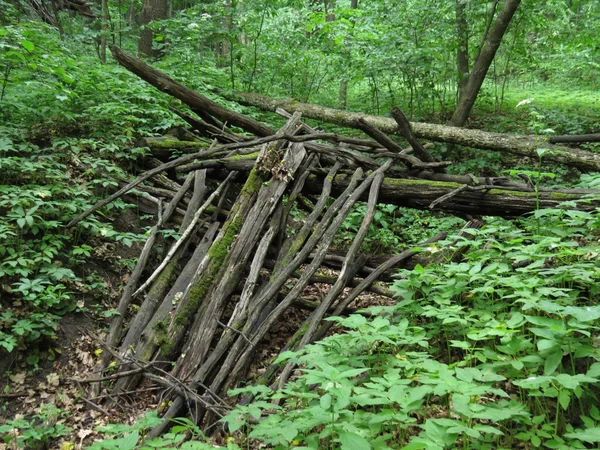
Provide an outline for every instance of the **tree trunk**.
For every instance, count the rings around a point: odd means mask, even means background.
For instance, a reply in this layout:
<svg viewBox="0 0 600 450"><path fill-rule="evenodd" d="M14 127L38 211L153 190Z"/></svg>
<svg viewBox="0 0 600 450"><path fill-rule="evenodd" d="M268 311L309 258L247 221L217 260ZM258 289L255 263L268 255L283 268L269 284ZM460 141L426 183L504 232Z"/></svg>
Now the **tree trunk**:
<svg viewBox="0 0 600 450"><path fill-rule="evenodd" d="M109 46L114 58L123 66L160 90L166 92L187 104L193 109L200 110L217 117L222 121L232 125L238 126L244 129L260 136L268 136L274 134L274 130L250 118L241 115L223 107L174 80L115 46Z"/></svg>
<svg viewBox="0 0 600 450"><path fill-rule="evenodd" d="M505 32L508 27L515 12L520 4L521 0L506 0L494 24L489 33L489 35L478 56L469 77L450 122L453 126L462 127L466 123L490 66L500 45Z"/></svg>
<svg viewBox="0 0 600 450"><path fill-rule="evenodd" d="M101 30L100 43L99 54L101 62L104 64L106 63L107 37L108 31L108 23L109 17L108 4L108 0L102 0L101 8L102 10L102 19Z"/></svg>
<svg viewBox="0 0 600 450"><path fill-rule="evenodd" d="M436 209L462 216L468 215L497 216L508 218L519 216L539 209L550 208L556 208L560 203L571 200L581 200L587 195L598 191L584 190L527 191L510 189L500 186L472 186L462 189L466 185L457 183L417 179L402 179L385 177L383 181L379 198L379 202L419 209ZM323 182L322 177L311 176L303 192L315 194L319 192ZM334 179L332 194L337 195L348 185L349 175L339 175ZM588 204L578 204L577 209L593 211L599 202L592 202ZM367 200L366 195L362 200Z"/></svg>
<svg viewBox="0 0 600 450"><path fill-rule="evenodd" d="M547 136L517 135L487 132L433 124L412 122L411 127L416 137L435 141L446 142L476 148L505 152L529 157L538 160L537 149L544 148L550 150L544 154L544 160L570 165L583 170L600 171L600 155L580 149L551 144ZM274 130L255 120L227 109L210 100L114 46L109 46L114 57L123 66L162 91L171 94L194 109L213 116L219 120L234 125L259 136L269 136L275 134ZM342 111L317 105L299 103L292 99L274 99L256 94L239 93L229 98L244 104L275 112L280 107L289 112L301 112L303 116L356 129L358 119L362 118L385 133L392 134L398 132L398 125L394 119Z"/></svg>
<svg viewBox="0 0 600 450"><path fill-rule="evenodd" d="M345 110L347 106L348 79L345 75L344 75L340 81L339 89L338 102L338 109ZM354 29L355 23L354 17L350 19L352 26L348 36L352 37ZM351 9L358 9L358 0L351 0ZM351 55L347 47L344 52L346 59Z"/></svg>
<svg viewBox="0 0 600 450"><path fill-rule="evenodd" d="M153 48L154 34L152 30L148 26L152 21L157 20L166 19L168 12L168 5L167 0L143 0L141 15L141 23L142 27L140 33L140 38L138 42L138 52L142 55L149 57L157 57L161 55L163 51Z"/></svg>
<svg viewBox="0 0 600 450"><path fill-rule="evenodd" d="M600 154L595 153L575 148L551 144L549 136L520 135L497 133L427 123L411 122L412 130L418 138L440 142L444 142L476 148L504 152L528 157L538 160L537 150L542 147L551 150L545 153L544 160L570 165L586 171L600 171ZM249 93L237 93L229 98L245 105L254 106L261 109L275 112L279 107L289 112L302 112L303 117L324 121L347 127L356 128L357 120L362 118L385 133L392 134L398 132L398 125L393 119L353 112L348 112L312 104L300 103L293 99L274 99L257 94Z"/></svg>
<svg viewBox="0 0 600 450"><path fill-rule="evenodd" d="M462 99L462 94L468 81L469 72L468 35L468 26L466 16L466 4L465 0L456 0L456 7L457 43L457 60L456 58L458 77L458 100Z"/></svg>

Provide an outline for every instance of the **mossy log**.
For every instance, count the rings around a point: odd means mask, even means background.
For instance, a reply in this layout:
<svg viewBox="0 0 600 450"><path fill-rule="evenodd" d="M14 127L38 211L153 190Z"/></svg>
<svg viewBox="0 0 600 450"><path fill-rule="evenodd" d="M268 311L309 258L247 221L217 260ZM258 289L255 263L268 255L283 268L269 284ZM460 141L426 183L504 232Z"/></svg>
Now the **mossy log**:
<svg viewBox="0 0 600 450"><path fill-rule="evenodd" d="M446 201L436 204L434 209L460 215L483 215L498 216L507 218L516 217L539 209L559 207L561 203L569 201L578 201L577 206L569 206L580 210L591 211L600 206L599 190L573 189L560 189L536 192L533 188L526 190L516 190L500 186L475 185L471 186L458 183L423 180L390 178L386 177L383 182L379 198L380 202L418 209L428 209L431 204L442 197L449 196ZM323 182L321 177L312 175L304 190L308 194L317 194ZM341 192L348 184L350 175L341 174L335 177L333 185L333 195Z"/></svg>

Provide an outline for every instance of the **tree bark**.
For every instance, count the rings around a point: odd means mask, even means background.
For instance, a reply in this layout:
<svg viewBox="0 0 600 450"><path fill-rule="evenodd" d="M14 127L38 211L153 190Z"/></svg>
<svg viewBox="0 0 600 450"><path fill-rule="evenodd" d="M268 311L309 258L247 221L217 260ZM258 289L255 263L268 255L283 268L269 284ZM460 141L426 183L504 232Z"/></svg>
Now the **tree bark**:
<svg viewBox="0 0 600 450"><path fill-rule="evenodd" d="M143 0L141 15L141 23L142 27L140 33L140 38L138 42L138 52L142 55L149 57L157 57L161 55L162 51L153 48L154 34L152 30L148 26L152 21L166 19L168 14L168 5L167 0Z"/></svg>
<svg viewBox="0 0 600 450"><path fill-rule="evenodd" d="M433 124L414 122L410 124L414 133L417 138L450 143L477 148L505 152L538 159L537 149L546 148L551 151L545 153L544 160L570 165L587 171L600 171L600 155L579 149L551 144L548 136L517 135L487 132ZM160 90L174 96L194 109L202 111L215 117L222 122L234 125L259 136L270 136L274 134L274 130L258 121L234 112L223 107L174 80L115 46L109 46L114 58L123 66ZM230 98L244 104L275 112L279 107L289 112L301 112L303 116L354 128L358 119L362 118L386 133L392 134L398 132L398 124L393 119L342 111L317 105L300 103L292 99L274 99L257 94L245 93L238 93Z"/></svg>
<svg viewBox="0 0 600 450"><path fill-rule="evenodd" d="M529 157L538 160L537 149L546 148L552 151L544 154L544 160L565 164L587 171L600 171L600 154L569 147L550 144L550 137L544 136L505 134L433 124L414 122L410 122L412 129L417 138L466 146L476 148L504 152ZM299 103L294 99L275 99L252 93L237 93L229 98L245 105L254 106L264 110L275 112L278 107L290 112L302 112L304 118L315 119L347 127L356 128L357 121L361 118L386 133L391 134L398 132L398 124L393 119L353 112L348 112L312 104Z"/></svg>
<svg viewBox="0 0 600 450"><path fill-rule="evenodd" d="M506 0L494 24L489 33L489 35L478 56L469 77L450 122L453 126L462 127L466 123L490 66L501 43L503 37L508 27L515 12L520 4L521 0Z"/></svg>
<svg viewBox="0 0 600 450"><path fill-rule="evenodd" d="M109 11L108 8L108 0L102 0L101 6L102 12L102 19L101 30L100 43L99 54L102 64L106 63L107 36L108 32Z"/></svg>
<svg viewBox="0 0 600 450"><path fill-rule="evenodd" d="M220 120L239 127L260 136L269 136L274 134L274 130L250 118L241 115L225 108L197 93L188 87L183 85L115 46L109 46L114 58L124 67L154 86L158 89L171 95L179 99L193 109L203 110L205 112L216 117Z"/></svg>
<svg viewBox="0 0 600 450"><path fill-rule="evenodd" d="M391 178L385 177L382 185L379 198L379 202L419 209L429 209L432 203L446 196L446 200L434 205L433 209L440 210L463 216L468 215L486 215L510 218L532 212L537 209L556 208L563 202L571 200L582 200L586 195L598 193L594 190L559 190L534 192L519 191L499 186L471 186L466 188L460 183ZM323 178L312 175L306 184L303 193L317 194L320 190L323 182ZM349 181L349 176L342 174L334 178L332 195L337 195L344 190ZM592 211L600 204L597 200L589 203L579 203L577 209Z"/></svg>
<svg viewBox="0 0 600 450"><path fill-rule="evenodd" d="M468 39L468 25L466 17L466 4L465 0L455 0L456 4L455 11L456 15L457 37L457 60L456 58L458 77L458 96L459 102L462 97L462 94L468 82L469 70Z"/></svg>
<svg viewBox="0 0 600 450"><path fill-rule="evenodd" d="M349 81L347 76L343 75L340 81L339 87L338 100L338 108L342 110L346 110L347 103L348 85ZM355 21L353 17L349 20L352 26L348 36L352 39L354 32ZM358 9L358 0L351 0L350 9ZM347 46L344 52L344 58L347 59L350 57L350 52Z"/></svg>

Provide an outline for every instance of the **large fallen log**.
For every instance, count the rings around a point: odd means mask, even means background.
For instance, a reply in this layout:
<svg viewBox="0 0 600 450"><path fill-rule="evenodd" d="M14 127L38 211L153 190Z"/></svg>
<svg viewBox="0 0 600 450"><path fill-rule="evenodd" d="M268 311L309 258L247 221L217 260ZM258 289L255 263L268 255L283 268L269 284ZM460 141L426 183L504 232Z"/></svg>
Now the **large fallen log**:
<svg viewBox="0 0 600 450"><path fill-rule="evenodd" d="M600 171L600 155L586 150L551 144L547 136L503 134L432 124L413 122L410 126L415 136L419 138L477 148L505 152L529 157L535 160L539 158L537 150L543 148L549 150L544 153L544 159L576 167L582 170ZM109 46L113 56L120 64L160 90L177 98L205 117L212 117L225 124L232 124L240 127L247 131L259 136L268 136L275 133L271 128L253 119L232 111L199 94L115 46ZM252 93L238 93L230 98L243 104L274 112L280 108L293 112L299 112L306 117L353 128L359 128L360 119L383 132L391 134L404 131L397 120L353 112L343 111L312 104L300 103L293 99L275 99Z"/></svg>
<svg viewBox="0 0 600 450"><path fill-rule="evenodd" d="M551 208L557 208L562 202L585 200L578 203L575 209L591 211L600 205L598 198L598 191L592 190L571 190L567 189L551 191L521 191L509 189L499 186L476 185L474 186L449 182L442 182L408 179L384 178L379 198L380 202L418 209L433 209L461 215L485 215L509 218L532 212L538 209ZM349 181L349 176L341 174L334 179L332 194L336 195L343 190ZM322 177L312 176L305 188L306 193L318 193L322 182ZM596 194L596 199L584 200L589 196Z"/></svg>
<svg viewBox="0 0 600 450"><path fill-rule="evenodd" d="M157 70L148 65L139 59L130 55L114 45L110 45L109 47L113 56L121 65L140 77L160 90L173 96L179 99L190 106L194 110L198 110L216 117L220 120L238 126L259 136L268 136L274 134L274 130L255 120L237 113L226 108L197 93L188 87L179 83Z"/></svg>
<svg viewBox="0 0 600 450"><path fill-rule="evenodd" d="M600 154L574 148L551 144L552 140L547 136L505 134L433 124L416 122L411 122L412 130L418 138L476 148L503 152L530 157L537 161L538 157L537 150L541 148L550 149L544 155L544 160L557 162L589 171L600 171ZM390 134L398 133L398 124L394 119L353 112L343 111L318 105L301 103L293 99L275 99L253 93L237 93L232 96L228 96L231 100L235 100L244 105L257 107L264 110L275 112L278 108L282 108L289 112L301 112L304 117L323 121L352 128L357 128L358 119L362 119L384 132Z"/></svg>
<svg viewBox="0 0 600 450"><path fill-rule="evenodd" d="M591 196L600 194L599 190L587 189L554 189L513 182L504 178L492 178L465 176L437 173L427 170L422 171L391 168L386 172L390 175L384 179L381 189L380 202L418 209L433 209L461 215L482 215L499 216L507 218L519 216L543 208L555 208L565 201L580 201L575 209L591 211L600 204L598 200L581 201ZM249 172L254 166L257 153L214 159L198 157L194 162L180 165L175 169L179 172L187 172L199 169L222 169ZM310 176L310 182L306 184L303 190L304 194L316 194L320 192L327 172L314 170ZM170 139L169 141L160 141L160 146L155 146L152 140L145 140L152 150L160 150L168 147L165 142L172 142L171 149L195 151L197 144ZM349 176L345 174L338 174L333 181L333 194L337 195L347 187ZM324 154L329 150L320 146L320 153ZM291 141L297 138L293 136L286 136ZM175 164L177 159L168 164ZM212 175L219 177L219 172ZM242 179L247 175L241 175Z"/></svg>

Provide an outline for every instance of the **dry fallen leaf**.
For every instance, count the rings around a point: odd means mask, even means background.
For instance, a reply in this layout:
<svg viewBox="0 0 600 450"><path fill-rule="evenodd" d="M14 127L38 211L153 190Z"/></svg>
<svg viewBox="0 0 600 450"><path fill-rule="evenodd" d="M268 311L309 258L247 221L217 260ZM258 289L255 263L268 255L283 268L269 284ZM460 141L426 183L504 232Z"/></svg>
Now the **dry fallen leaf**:
<svg viewBox="0 0 600 450"><path fill-rule="evenodd" d="M21 372L10 376L11 381L12 381L17 384L24 384L26 376L26 372Z"/></svg>
<svg viewBox="0 0 600 450"><path fill-rule="evenodd" d="M81 440L85 439L85 438L93 433L93 431L89 429L82 429L77 432L77 437Z"/></svg>
<svg viewBox="0 0 600 450"><path fill-rule="evenodd" d="M60 385L60 381L59 376L57 373L51 373L46 376L47 381L50 386L58 387Z"/></svg>

